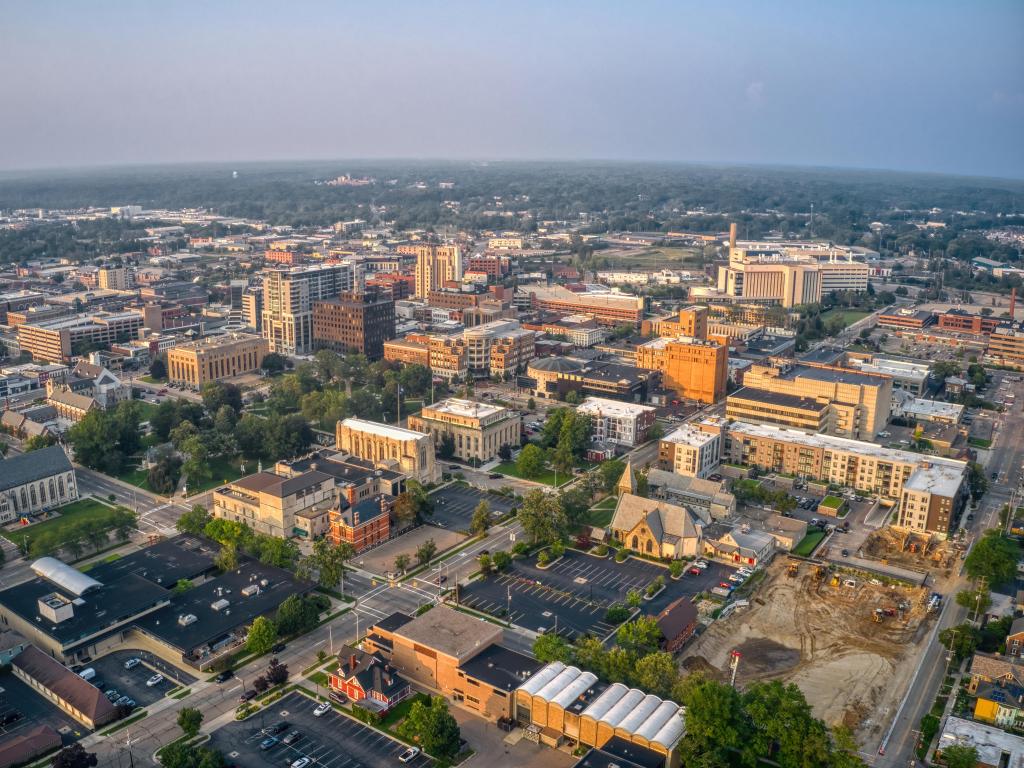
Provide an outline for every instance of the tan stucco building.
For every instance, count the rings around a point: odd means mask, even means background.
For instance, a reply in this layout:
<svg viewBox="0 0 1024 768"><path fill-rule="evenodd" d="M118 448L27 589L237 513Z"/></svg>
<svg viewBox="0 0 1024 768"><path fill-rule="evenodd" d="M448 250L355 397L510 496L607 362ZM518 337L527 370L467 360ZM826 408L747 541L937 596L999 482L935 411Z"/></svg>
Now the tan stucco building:
<svg viewBox="0 0 1024 768"><path fill-rule="evenodd" d="M183 385L198 390L206 383L251 373L258 370L269 350L267 339L245 334L234 334L226 337L210 337L168 350L167 359L168 380L173 384Z"/></svg>
<svg viewBox="0 0 1024 768"><path fill-rule="evenodd" d="M879 431L883 430L889 418L892 401L892 377L831 366L804 363L794 364L791 360L773 359L768 365L753 365L743 375L744 386L753 389L827 402L830 408L827 418L827 432L837 436L858 439L873 440ZM821 418L819 408L807 402L800 406L789 405L784 414L780 409L777 422L787 426L813 425L816 419Z"/></svg>
<svg viewBox="0 0 1024 768"><path fill-rule="evenodd" d="M516 447L520 446L521 428L521 417L507 408L463 399L450 398L423 408L419 414L409 417L408 424L410 429L433 435L435 447L441 447L443 435L451 435L454 442L454 457L466 461L486 462L496 457L502 446Z"/></svg>
<svg viewBox="0 0 1024 768"><path fill-rule="evenodd" d="M292 477L286 477L266 471L247 476L216 489L213 493L212 514L218 518L243 522L258 533L284 538L299 536L309 539L327 532L329 528L329 513L335 501L335 479L330 475L314 470Z"/></svg>
<svg viewBox="0 0 1024 768"><path fill-rule="evenodd" d="M435 460L435 443L433 435L362 419L350 418L338 422L336 429L336 446L339 451L372 462L379 467L399 471L425 484L439 482L440 470Z"/></svg>

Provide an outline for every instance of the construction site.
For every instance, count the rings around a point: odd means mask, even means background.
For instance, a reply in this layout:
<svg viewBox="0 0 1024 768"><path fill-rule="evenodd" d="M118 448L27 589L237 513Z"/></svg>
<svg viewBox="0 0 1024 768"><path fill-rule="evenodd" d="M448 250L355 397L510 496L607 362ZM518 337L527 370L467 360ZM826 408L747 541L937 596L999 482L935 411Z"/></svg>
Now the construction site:
<svg viewBox="0 0 1024 768"><path fill-rule="evenodd" d="M951 576L964 549L958 542L935 535L898 529L887 526L871 532L861 547L860 555L881 561L884 564L891 564L916 570L930 572L937 580Z"/></svg>
<svg viewBox="0 0 1024 768"><path fill-rule="evenodd" d="M830 725L843 724L852 729L861 744L879 736L886 723L891 719L911 677L932 621L927 589L882 583L870 575L794 559L779 559L770 566L764 583L748 606L736 609L726 618L716 621L685 651L681 664L685 671L705 673L729 681L732 652L741 654L735 683L739 688L756 681L775 679L800 686L816 716Z"/></svg>

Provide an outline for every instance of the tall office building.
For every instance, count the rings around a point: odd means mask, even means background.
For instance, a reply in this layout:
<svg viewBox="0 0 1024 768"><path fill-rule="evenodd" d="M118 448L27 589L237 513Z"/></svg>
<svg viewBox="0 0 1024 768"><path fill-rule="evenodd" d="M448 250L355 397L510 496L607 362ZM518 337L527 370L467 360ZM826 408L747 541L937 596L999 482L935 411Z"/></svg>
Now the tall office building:
<svg viewBox="0 0 1024 768"><path fill-rule="evenodd" d="M415 294L417 298L427 299L431 292L442 288L447 281L461 281L463 273L462 255L458 246L438 245L423 245L415 247L416 265L416 287Z"/></svg>
<svg viewBox="0 0 1024 768"><path fill-rule="evenodd" d="M130 290L134 284L132 268L123 266L119 267L104 266L99 269L97 275L97 284L100 289L115 290Z"/></svg>
<svg viewBox="0 0 1024 768"><path fill-rule="evenodd" d="M336 297L356 289L354 271L351 264L343 263L292 267L287 269L268 269L264 271L262 323L262 336L270 341L271 351L286 354L310 354L313 349L313 304L317 301Z"/></svg>
<svg viewBox="0 0 1024 768"><path fill-rule="evenodd" d="M674 391L681 397L693 399L705 403L713 403L725 396L728 371L728 348L718 343L687 337L670 338L660 337L637 347L637 367L662 372L664 386Z"/></svg>
<svg viewBox="0 0 1024 768"><path fill-rule="evenodd" d="M262 329L263 295L263 290L262 286L250 286L244 290L242 297L242 319L246 327L260 333Z"/></svg>
<svg viewBox="0 0 1024 768"><path fill-rule="evenodd" d="M384 342L394 338L395 332L395 316L394 301L389 294L375 292L345 294L340 297L322 300L314 303L313 314L313 326L314 348L319 349L328 349L339 353L350 352L362 353L372 360L383 358Z"/></svg>

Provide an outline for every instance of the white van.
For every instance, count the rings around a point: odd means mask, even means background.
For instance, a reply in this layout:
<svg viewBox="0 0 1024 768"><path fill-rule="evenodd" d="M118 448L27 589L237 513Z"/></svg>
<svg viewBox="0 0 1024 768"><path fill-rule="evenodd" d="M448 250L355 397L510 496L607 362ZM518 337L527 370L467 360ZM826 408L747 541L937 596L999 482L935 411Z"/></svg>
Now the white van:
<svg viewBox="0 0 1024 768"><path fill-rule="evenodd" d="M96 677L96 671L92 668L88 668L79 672L79 676L83 678L84 680L89 681Z"/></svg>

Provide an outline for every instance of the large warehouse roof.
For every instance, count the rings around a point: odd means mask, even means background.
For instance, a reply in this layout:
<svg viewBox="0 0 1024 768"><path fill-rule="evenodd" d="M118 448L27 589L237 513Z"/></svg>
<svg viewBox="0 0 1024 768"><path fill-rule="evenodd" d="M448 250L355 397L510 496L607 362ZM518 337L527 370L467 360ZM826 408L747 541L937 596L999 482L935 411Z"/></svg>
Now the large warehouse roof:
<svg viewBox="0 0 1024 768"><path fill-rule="evenodd" d="M685 726L682 708L674 702L616 683L607 687L580 715L604 724L670 750L676 745L685 732ZM597 676L560 662L552 662L535 674L517 689L564 708L597 682Z"/></svg>

